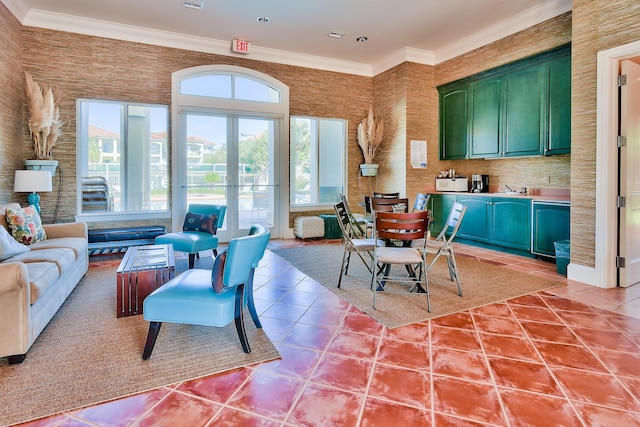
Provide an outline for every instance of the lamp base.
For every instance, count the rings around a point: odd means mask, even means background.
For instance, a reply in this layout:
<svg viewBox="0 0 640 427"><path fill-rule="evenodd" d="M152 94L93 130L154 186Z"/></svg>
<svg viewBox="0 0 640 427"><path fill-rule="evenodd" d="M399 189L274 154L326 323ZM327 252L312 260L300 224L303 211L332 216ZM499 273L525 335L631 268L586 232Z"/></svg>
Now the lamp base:
<svg viewBox="0 0 640 427"><path fill-rule="evenodd" d="M40 213L40 204L39 206L40 199L40 195L34 192L28 195L27 200L27 201L29 205L33 205L38 213L39 215Z"/></svg>

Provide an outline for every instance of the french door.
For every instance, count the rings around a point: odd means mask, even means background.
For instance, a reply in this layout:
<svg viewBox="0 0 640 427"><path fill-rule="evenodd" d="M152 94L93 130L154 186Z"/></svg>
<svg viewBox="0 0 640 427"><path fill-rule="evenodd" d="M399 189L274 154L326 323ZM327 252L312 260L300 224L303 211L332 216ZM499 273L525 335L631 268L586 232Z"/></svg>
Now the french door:
<svg viewBox="0 0 640 427"><path fill-rule="evenodd" d="M280 195L275 172L276 156L276 143L279 133L279 120L265 116L257 116L202 110L186 110L179 113L177 154L178 182L174 193L175 201L185 208L191 203L214 204L225 204L227 208L224 224L217 234L223 242L247 234L252 224L261 224L271 229L273 234L279 234L276 228L277 208Z"/></svg>

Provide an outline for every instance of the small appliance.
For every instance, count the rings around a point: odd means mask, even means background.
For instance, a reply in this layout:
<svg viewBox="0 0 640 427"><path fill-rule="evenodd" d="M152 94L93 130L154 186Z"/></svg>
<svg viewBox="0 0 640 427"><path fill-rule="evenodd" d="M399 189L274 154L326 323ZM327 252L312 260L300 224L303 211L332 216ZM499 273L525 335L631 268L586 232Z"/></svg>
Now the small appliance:
<svg viewBox="0 0 640 427"><path fill-rule="evenodd" d="M436 178L436 191L451 192L469 192L468 182L468 178L464 177L455 177L453 178Z"/></svg>
<svg viewBox="0 0 640 427"><path fill-rule="evenodd" d="M489 175L477 174L472 174L472 182L471 191L475 193L483 193L488 192L489 186Z"/></svg>

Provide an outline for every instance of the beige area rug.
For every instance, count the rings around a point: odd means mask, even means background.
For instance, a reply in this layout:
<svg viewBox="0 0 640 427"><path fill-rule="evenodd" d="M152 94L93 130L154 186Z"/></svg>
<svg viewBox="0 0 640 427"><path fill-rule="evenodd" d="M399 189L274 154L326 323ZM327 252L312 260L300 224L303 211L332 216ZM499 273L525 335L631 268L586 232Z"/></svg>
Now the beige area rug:
<svg viewBox="0 0 640 427"><path fill-rule="evenodd" d="M470 258L460 256L456 257L464 297L458 297L456 282L450 282L446 260L441 258L429 273L429 288L431 296L431 313L427 312L426 294L394 294L381 292L377 294L377 309L373 309L373 293L370 289L371 275L356 254L352 256L348 275L343 278L341 288L337 288L342 252L342 245L328 244L276 250L271 251L286 260L294 266L384 325L391 328L414 323L547 289L563 285L560 281L547 280L523 273ZM396 269L403 269L403 266L394 266L392 272L399 273Z"/></svg>
<svg viewBox="0 0 640 427"><path fill-rule="evenodd" d="M163 324L151 358L147 362L141 359L148 327L142 316L116 318L115 295L116 266L91 268L29 351L23 364L8 366L5 358L0 360L0 425L9 425L101 402L155 388L277 358L279 354L263 331L256 328L247 312L245 318L248 337L252 350L251 355L243 352L233 322L225 328L204 327L191 325ZM179 261L178 271L186 270L186 261Z"/></svg>

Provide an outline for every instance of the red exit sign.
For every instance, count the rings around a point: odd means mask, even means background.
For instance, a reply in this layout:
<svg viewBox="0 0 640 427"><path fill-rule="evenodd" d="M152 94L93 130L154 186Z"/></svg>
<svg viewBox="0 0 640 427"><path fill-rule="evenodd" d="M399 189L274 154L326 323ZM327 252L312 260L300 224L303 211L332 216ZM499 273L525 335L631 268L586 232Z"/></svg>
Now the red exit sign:
<svg viewBox="0 0 640 427"><path fill-rule="evenodd" d="M232 41L232 50L233 52L244 53L249 53L250 47L250 42L244 40L237 39Z"/></svg>

